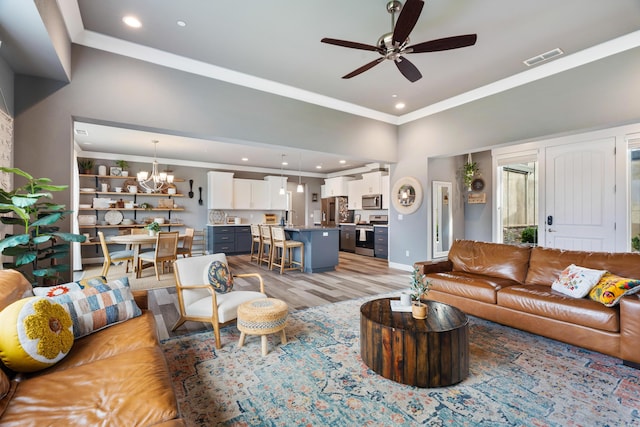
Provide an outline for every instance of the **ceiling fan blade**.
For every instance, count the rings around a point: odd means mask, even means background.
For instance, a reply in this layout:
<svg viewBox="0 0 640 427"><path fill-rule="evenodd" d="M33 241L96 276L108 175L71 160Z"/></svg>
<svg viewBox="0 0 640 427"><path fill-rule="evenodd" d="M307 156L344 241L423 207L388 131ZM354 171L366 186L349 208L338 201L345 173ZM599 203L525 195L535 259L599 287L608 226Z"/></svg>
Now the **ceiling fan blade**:
<svg viewBox="0 0 640 427"><path fill-rule="evenodd" d="M422 76L420 72L415 65L405 58L404 57L400 57L394 61L398 69L409 81L414 82L422 78Z"/></svg>
<svg viewBox="0 0 640 427"><path fill-rule="evenodd" d="M475 45L477 38L477 34L469 34L467 35L463 35L444 38L429 41L410 46L403 53L419 53L441 51L465 47Z"/></svg>
<svg viewBox="0 0 640 427"><path fill-rule="evenodd" d="M361 67L342 77L344 79L348 79L356 76L370 69L381 62L386 58L382 57L381 57Z"/></svg>
<svg viewBox="0 0 640 427"><path fill-rule="evenodd" d="M334 45L350 48L379 52L381 48L374 46L356 42L342 40L330 38L322 38L321 42Z"/></svg>
<svg viewBox="0 0 640 427"><path fill-rule="evenodd" d="M407 0L403 6L395 26L392 39L394 43L400 45L404 43L415 26L419 18L425 1L419 0Z"/></svg>

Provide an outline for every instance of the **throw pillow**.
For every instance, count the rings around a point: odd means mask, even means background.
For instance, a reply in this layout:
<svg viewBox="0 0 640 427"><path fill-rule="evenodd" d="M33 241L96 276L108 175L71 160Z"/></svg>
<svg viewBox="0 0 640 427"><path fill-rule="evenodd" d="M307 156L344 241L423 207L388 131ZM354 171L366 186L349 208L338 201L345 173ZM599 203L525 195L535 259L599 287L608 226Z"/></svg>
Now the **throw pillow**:
<svg viewBox="0 0 640 427"><path fill-rule="evenodd" d="M233 278L226 263L217 260L211 262L205 272L205 281L211 285L217 293L226 293L231 291L233 287Z"/></svg>
<svg viewBox="0 0 640 427"><path fill-rule="evenodd" d="M135 302L129 286L128 278L124 278L107 283L87 287L83 290L70 292L51 298L62 305L69 313L73 322L73 333L77 339L109 326L140 316L142 312Z"/></svg>
<svg viewBox="0 0 640 427"><path fill-rule="evenodd" d="M61 305L49 299L41 297L30 297L16 301L0 312L0 359L10 369L20 372L31 372L43 369L53 365L66 356L72 347L74 340L72 327L73 323L69 314Z"/></svg>
<svg viewBox="0 0 640 427"><path fill-rule="evenodd" d="M561 272L559 276L552 284L552 289L575 298L584 298L589 292L599 281L606 272L603 270L597 270L581 267L572 264Z"/></svg>
<svg viewBox="0 0 640 427"><path fill-rule="evenodd" d="M629 295L640 291L640 280L638 279L624 278L611 273L607 272L590 292L589 297L593 300L601 303L608 307L615 306L624 295Z"/></svg>
<svg viewBox="0 0 640 427"><path fill-rule="evenodd" d="M107 283L106 277L102 276L94 276L92 277L84 278L78 281L47 287L37 287L33 288L33 292L36 296L53 297L58 296L73 291L78 291L84 289L88 286L94 286Z"/></svg>

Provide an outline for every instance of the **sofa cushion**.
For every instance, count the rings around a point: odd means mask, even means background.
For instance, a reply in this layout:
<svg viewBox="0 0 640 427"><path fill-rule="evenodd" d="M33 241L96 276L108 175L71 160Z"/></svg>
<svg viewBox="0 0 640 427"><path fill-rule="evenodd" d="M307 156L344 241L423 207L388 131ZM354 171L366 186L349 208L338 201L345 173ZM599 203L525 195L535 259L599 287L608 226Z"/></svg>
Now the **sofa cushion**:
<svg viewBox="0 0 640 427"><path fill-rule="evenodd" d="M527 273L530 253L530 247L480 242L464 240L456 240L448 254L448 259L453 263L453 271L459 271L512 280L521 283L523 283Z"/></svg>
<svg viewBox="0 0 640 427"><path fill-rule="evenodd" d="M52 365L63 359L71 349L74 340L71 317L61 305L42 297L29 297L14 302L0 312L0 360L9 368L18 372L31 372L43 369Z"/></svg>
<svg viewBox="0 0 640 427"><path fill-rule="evenodd" d="M6 269L8 270L0 270L0 310L1 310L12 303L27 296L32 296L32 286L20 272L16 270Z"/></svg>
<svg viewBox="0 0 640 427"><path fill-rule="evenodd" d="M497 302L496 292L505 287L517 285L520 283L508 279L486 276L464 272L454 271L456 272L435 273L426 275L426 277L431 283L431 290L435 290L450 294L472 299L492 304Z"/></svg>
<svg viewBox="0 0 640 427"><path fill-rule="evenodd" d="M571 264L593 269L606 270L611 273L630 278L640 278L640 253L615 253L572 251L550 248L536 247L532 249L525 284L532 285L545 285L550 286L561 271Z"/></svg>
<svg viewBox="0 0 640 427"><path fill-rule="evenodd" d="M151 426L178 417L179 415L170 377L162 351L158 345L116 354L109 358L99 360L62 371L44 372L19 382L10 405L6 409L0 422L4 426Z"/></svg>
<svg viewBox="0 0 640 427"><path fill-rule="evenodd" d="M102 284L86 288L80 291L71 292L51 298L53 300L63 305L69 312L73 321L73 331L76 338L82 337L113 324L125 321L141 314L140 308L136 305L126 277L106 284Z"/></svg>
<svg viewBox="0 0 640 427"><path fill-rule="evenodd" d="M624 295L629 295L640 291L640 280L621 277L610 273L606 273L591 291L588 296L593 300L601 303L608 307L615 306Z"/></svg>
<svg viewBox="0 0 640 427"><path fill-rule="evenodd" d="M106 277L102 276L94 276L79 280L79 281L62 284L49 287L35 287L32 292L37 296L53 297L74 291L79 291L86 288L88 286L94 286L107 283Z"/></svg>
<svg viewBox="0 0 640 427"><path fill-rule="evenodd" d="M605 270L595 270L582 267L572 264L561 272L558 278L552 283L551 288L556 291L574 298L584 298L590 291L600 280L606 272Z"/></svg>
<svg viewBox="0 0 640 427"><path fill-rule="evenodd" d="M619 310L615 308L609 308L587 298L576 299L562 294L553 290L547 285L524 285L504 288L498 292L497 299L498 305L515 310L570 323L610 332L619 332L620 328Z"/></svg>

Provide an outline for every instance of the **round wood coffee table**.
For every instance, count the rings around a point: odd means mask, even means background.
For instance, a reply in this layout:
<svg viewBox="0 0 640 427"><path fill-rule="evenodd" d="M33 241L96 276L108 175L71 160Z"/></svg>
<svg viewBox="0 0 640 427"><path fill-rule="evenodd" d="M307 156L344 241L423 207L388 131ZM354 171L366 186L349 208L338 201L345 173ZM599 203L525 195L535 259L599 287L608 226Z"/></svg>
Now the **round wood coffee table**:
<svg viewBox="0 0 640 427"><path fill-rule="evenodd" d="M467 377L469 369L468 319L464 313L455 307L439 302L423 300L428 306L427 318L420 320L413 318L411 312L395 312L391 310L390 297L367 302L361 306L361 327L360 338L362 359L373 371L384 377L397 382L418 387L439 387L455 384Z"/></svg>

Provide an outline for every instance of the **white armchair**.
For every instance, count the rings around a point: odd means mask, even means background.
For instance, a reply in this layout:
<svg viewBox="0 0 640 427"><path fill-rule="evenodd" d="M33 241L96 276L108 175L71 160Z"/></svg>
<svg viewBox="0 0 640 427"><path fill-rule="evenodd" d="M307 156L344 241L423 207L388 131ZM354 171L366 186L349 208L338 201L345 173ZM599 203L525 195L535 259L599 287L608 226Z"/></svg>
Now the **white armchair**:
<svg viewBox="0 0 640 427"><path fill-rule="evenodd" d="M220 339L220 325L224 326L237 318L237 309L239 305L247 301L267 297L264 291L264 285L262 277L257 273L249 273L233 275L234 278L255 277L259 279L259 292L253 291L242 291L232 290L226 293L217 293L205 278L206 272L213 261L218 261L228 265L225 254L220 253L179 259L174 262L174 271L179 305L180 317L171 330L175 330L187 321L211 322L213 328L217 349L222 347Z"/></svg>

